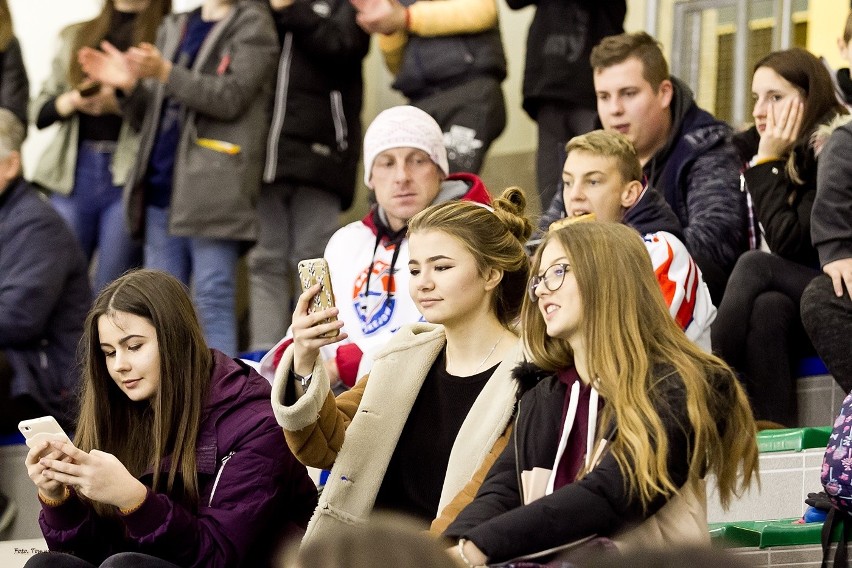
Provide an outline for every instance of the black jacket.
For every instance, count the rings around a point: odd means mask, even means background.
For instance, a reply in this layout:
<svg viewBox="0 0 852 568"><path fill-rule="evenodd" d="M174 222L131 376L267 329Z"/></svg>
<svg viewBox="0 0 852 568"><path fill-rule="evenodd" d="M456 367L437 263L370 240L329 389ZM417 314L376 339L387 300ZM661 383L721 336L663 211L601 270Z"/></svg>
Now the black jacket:
<svg viewBox="0 0 852 568"><path fill-rule="evenodd" d="M500 83L506 76L506 63L499 26L495 27L483 32L470 34L459 34L426 37L410 34L404 52L400 68L392 86L404 94L408 99L415 101L478 77L493 77ZM400 0L407 7L417 0Z"/></svg>
<svg viewBox="0 0 852 568"><path fill-rule="evenodd" d="M810 143L803 143L794 149L799 176L805 182L801 185L793 182L786 173L786 159L769 161L746 169L743 173L745 185L752 199L754 215L763 228L762 236L772 252L786 259L811 267L818 266L817 253L811 241L811 213L816 193L817 177L817 161ZM742 159L746 162L758 152L759 134L754 126L746 131L736 135L736 144Z"/></svg>
<svg viewBox="0 0 852 568"><path fill-rule="evenodd" d="M464 509L443 534L449 537L471 539L494 563L546 549L591 535L607 536L630 524L651 516L665 504L666 499L660 496L644 512L639 501L628 494L624 477L612 455L607 453L598 466L582 478L524 506L519 486L520 472L537 467L552 469L558 447L566 387L554 376L543 379L519 401L511 440L487 475L473 502ZM682 486L688 479L688 444L690 431L682 382L676 374L661 374L656 399L669 438L669 474L676 485ZM532 369L528 367L518 379L522 385L530 383Z"/></svg>
<svg viewBox="0 0 852 568"><path fill-rule="evenodd" d="M291 6L272 12L283 48L279 59L273 116L268 140L264 179L267 183L277 180L320 188L340 197L342 210L351 205L355 189L357 165L361 149L362 129L360 117L363 97L362 61L369 49L369 36L356 24L354 7L346 0L297 0Z"/></svg>
<svg viewBox="0 0 852 568"><path fill-rule="evenodd" d="M536 5L536 11L528 32L523 87L523 108L535 120L540 103L550 101L596 109L596 101L592 71L589 61L591 51L604 37L623 33L623 24L626 13L626 2L622 0L507 0L508 7L518 10L530 5Z"/></svg>
<svg viewBox="0 0 852 568"><path fill-rule="evenodd" d="M0 196L0 351L4 352L13 370L12 396L29 395L62 423L69 426L76 401L79 373L76 364L76 352L91 299L86 260L74 236L58 213L25 181L17 179Z"/></svg>

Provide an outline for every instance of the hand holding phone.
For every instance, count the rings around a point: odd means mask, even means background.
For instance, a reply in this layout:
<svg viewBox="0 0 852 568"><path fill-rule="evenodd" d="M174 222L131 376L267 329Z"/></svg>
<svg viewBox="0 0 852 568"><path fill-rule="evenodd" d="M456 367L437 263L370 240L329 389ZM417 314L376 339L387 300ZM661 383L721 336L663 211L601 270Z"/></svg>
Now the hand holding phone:
<svg viewBox="0 0 852 568"><path fill-rule="evenodd" d="M43 417L21 421L18 426L19 430L24 437L26 445L31 448L43 441L53 440L66 441L70 441L69 437L62 428L53 416L45 416Z"/></svg>
<svg viewBox="0 0 852 568"><path fill-rule="evenodd" d="M308 308L309 313L314 313L335 307L334 297L330 277L330 270L327 262L324 258L305 259L298 263L298 270L301 287L304 292L319 282L320 290L313 298ZM340 332L338 328L318 336L324 338L336 337ZM331 323L336 321L336 317L324 319L321 323Z"/></svg>

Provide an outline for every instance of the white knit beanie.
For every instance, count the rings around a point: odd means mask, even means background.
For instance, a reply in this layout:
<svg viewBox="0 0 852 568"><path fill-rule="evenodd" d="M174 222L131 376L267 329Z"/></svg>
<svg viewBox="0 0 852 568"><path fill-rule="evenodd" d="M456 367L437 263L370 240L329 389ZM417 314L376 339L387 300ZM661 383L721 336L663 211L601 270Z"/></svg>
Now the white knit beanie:
<svg viewBox="0 0 852 568"><path fill-rule="evenodd" d="M376 157L383 151L396 148L416 148L425 151L434 163L442 170L445 175L449 175L449 169L446 149L444 145L442 129L431 116L421 109L411 106L396 106L380 112L367 129L364 139L364 182L369 188L373 163Z"/></svg>

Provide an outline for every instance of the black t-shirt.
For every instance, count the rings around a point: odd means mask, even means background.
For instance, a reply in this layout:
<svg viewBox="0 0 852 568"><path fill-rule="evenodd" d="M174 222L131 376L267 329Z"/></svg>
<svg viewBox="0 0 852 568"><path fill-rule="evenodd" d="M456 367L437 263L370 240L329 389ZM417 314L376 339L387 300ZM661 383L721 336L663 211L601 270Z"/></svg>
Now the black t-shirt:
<svg viewBox="0 0 852 568"><path fill-rule="evenodd" d="M430 522L436 516L451 451L460 428L471 407L498 365L469 377L457 377L446 372L445 357L443 351L432 366L418 394L402 432L391 459L376 500L375 508L392 510L409 514Z"/></svg>
<svg viewBox="0 0 852 568"><path fill-rule="evenodd" d="M79 112L79 135L78 140L103 141L117 141L123 120L121 116L113 114L107 114L99 116L94 116ZM133 43L135 13L115 11L114 19L110 30L105 39L121 51L126 51Z"/></svg>

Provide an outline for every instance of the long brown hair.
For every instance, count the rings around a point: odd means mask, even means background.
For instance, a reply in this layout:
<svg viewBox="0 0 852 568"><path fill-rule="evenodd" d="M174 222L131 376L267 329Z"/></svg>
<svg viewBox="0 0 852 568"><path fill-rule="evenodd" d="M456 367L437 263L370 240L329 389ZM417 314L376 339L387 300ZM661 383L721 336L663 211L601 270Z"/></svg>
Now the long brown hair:
<svg viewBox="0 0 852 568"><path fill-rule="evenodd" d="M11 17L11 13L8 6L7 0L0 0L0 52L5 51L14 36L14 32L13 23Z"/></svg>
<svg viewBox="0 0 852 568"><path fill-rule="evenodd" d="M138 477L152 467L154 490L161 489L161 465L164 457L171 456L165 491L189 506L196 506L198 499L197 465L195 452L202 414L209 389L212 369L212 355L207 346L193 306L183 285L167 273L151 270L138 270L125 274L111 283L100 293L88 315L81 344L83 384L75 444L84 451L96 449L114 454L131 474ZM112 317L120 311L145 318L155 328L160 351L160 386L150 401L132 402L118 387L110 376L100 344L98 322L101 317ZM181 494L173 495L179 486ZM180 486L175 484L179 474Z"/></svg>
<svg viewBox="0 0 852 568"><path fill-rule="evenodd" d="M804 153L813 133L821 123L828 123L839 114L847 114L846 108L837 100L831 76L825 66L815 56L805 49L795 47L790 49L772 52L757 62L754 67L754 72L763 67L770 69L799 89L803 93L804 111L800 133L794 144L786 164L786 170L789 178L797 184L803 184L802 171L806 157L800 154Z"/></svg>
<svg viewBox="0 0 852 568"><path fill-rule="evenodd" d="M527 199L519 187L509 187L492 203L493 211L471 201L451 201L429 207L413 217L408 224L408 235L427 230L441 231L457 239L476 260L480 274L485 276L492 267L503 271L503 277L496 289L493 298L493 308L499 322L505 327L510 327L519 313L529 274L529 262L523 245L529 238L533 229L531 221L524 215Z"/></svg>
<svg viewBox="0 0 852 568"><path fill-rule="evenodd" d="M106 38L113 25L113 21L116 11L113 0L105 0L103 9L98 16L82 25L72 40L72 48L70 54L68 82L72 86L76 86L83 80L85 76L77 59L77 54L80 48L85 47L99 48L100 43ZM171 0L150 0L147 6L137 14L134 20L134 30L133 39L134 45L143 42L155 43L157 29L163 17L171 12Z"/></svg>
<svg viewBox="0 0 852 568"><path fill-rule="evenodd" d="M577 223L547 234L533 259L532 274L540 272L542 252L551 242L563 248L575 276L581 300L589 376L597 379L596 386L606 403L600 416L601 424L615 424L618 432L610 447L631 491L646 507L658 495L672 496L679 490L668 474L669 443L655 397L672 377L678 377L685 394L687 415L693 434L690 450L689 477L696 480L711 472L717 477L721 503L727 506L732 496L747 488L757 468L756 427L746 395L730 368L722 360L701 350L688 339L670 315L657 282L649 255L637 231L618 223ZM574 364L574 355L566 340L548 336L537 303L525 297L522 312L523 339L533 362L546 370L555 371Z"/></svg>

